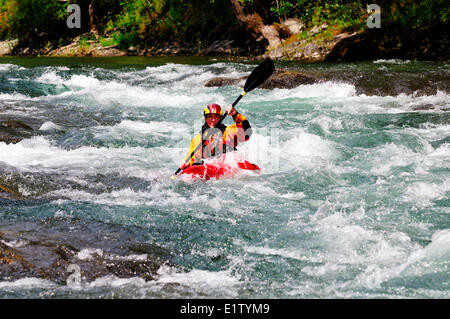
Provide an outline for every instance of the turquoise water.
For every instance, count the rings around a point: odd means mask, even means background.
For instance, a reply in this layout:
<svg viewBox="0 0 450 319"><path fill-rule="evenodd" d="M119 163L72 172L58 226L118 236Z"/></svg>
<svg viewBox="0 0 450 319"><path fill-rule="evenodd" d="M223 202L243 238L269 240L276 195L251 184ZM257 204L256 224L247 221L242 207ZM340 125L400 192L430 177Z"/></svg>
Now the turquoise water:
<svg viewBox="0 0 450 319"><path fill-rule="evenodd" d="M130 239L160 247L171 264L161 266L155 279L105 277L83 282L76 288L39 278L0 279L0 296L34 298L355 298L450 298L450 106L448 93L438 86L448 83L450 69L447 63L382 60L354 63L305 65L285 62L278 65L316 74L333 74L334 78L292 89L253 90L235 107L248 118L254 130L253 138L239 147L239 154L262 168L260 173L242 173L230 179L199 181L184 178L170 179L187 150L191 138L200 129L204 105L212 103L226 105L233 102L243 89L239 86L205 87L206 82L216 76L235 78L250 74L256 63L223 61L212 58L88 58L0 59L0 118L22 120L38 132L16 144L0 143L0 178L34 200L0 199L0 222L14 229L16 223L50 227L83 227L112 234L122 230ZM427 94L407 93L373 95L360 92L361 88L386 90L400 80L438 84L437 91ZM91 241L86 237L83 253L109 252L108 242ZM118 238L126 244L126 236Z"/></svg>

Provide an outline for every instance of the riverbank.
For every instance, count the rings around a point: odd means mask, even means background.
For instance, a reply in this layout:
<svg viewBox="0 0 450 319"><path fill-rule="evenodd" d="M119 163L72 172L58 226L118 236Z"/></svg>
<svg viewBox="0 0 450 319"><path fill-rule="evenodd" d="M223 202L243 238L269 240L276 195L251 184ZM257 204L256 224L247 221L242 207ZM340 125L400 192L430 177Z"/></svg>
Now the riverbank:
<svg viewBox="0 0 450 319"><path fill-rule="evenodd" d="M398 59L424 61L450 61L449 53L450 41L447 31L440 26L419 28L411 31L388 27L394 31L388 35L384 29L370 29L355 31L343 31L325 24L305 30L302 23L298 22L294 27L282 29L287 31L279 32L277 40L263 47L250 39L230 36L215 41L207 46L170 40L155 42L148 46L142 47L138 45L121 48L110 34L101 37L86 33L65 41L63 45L58 45L43 39L37 40L32 43L22 43L16 39L0 42L0 56L55 56L64 57L87 56L102 57L127 56L220 56L232 59L240 58L251 59L262 59L268 57L274 60L294 61L309 63L328 61L357 61L383 59Z"/></svg>
<svg viewBox="0 0 450 319"><path fill-rule="evenodd" d="M88 56L101 57L132 56L205 56L214 55L234 57L240 56L240 52L246 52L241 48L233 46L233 42L228 40L217 41L207 48L203 48L190 44L181 44L177 42L164 41L148 47L142 48L138 46L131 46L126 49L120 49L118 45L105 45L104 43L112 42L112 38L105 37L102 41L93 39L85 40L84 38L89 37L89 33L75 38L68 45L59 46L55 48L51 45L45 46L33 46L24 44L20 45L18 40L9 40L0 42L0 56L33 56L76 57Z"/></svg>

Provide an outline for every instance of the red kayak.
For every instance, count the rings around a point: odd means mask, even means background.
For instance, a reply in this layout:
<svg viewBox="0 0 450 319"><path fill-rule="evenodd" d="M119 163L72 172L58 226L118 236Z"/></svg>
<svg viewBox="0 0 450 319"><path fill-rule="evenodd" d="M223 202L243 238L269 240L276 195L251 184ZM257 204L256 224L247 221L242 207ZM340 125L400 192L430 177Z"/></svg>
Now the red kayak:
<svg viewBox="0 0 450 319"><path fill-rule="evenodd" d="M179 174L186 174L190 175L194 178L201 178L207 180L214 178L218 179L226 177L234 176L243 170L252 170L250 171L261 170L257 165L244 160L239 162L234 163L224 162L223 161L217 162L204 163L200 165L194 165L187 168Z"/></svg>

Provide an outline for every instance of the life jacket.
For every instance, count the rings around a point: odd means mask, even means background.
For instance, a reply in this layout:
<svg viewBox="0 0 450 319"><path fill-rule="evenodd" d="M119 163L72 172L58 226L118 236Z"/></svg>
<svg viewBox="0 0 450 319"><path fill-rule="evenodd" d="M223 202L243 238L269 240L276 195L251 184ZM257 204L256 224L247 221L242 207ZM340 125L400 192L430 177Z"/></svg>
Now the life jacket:
<svg viewBox="0 0 450 319"><path fill-rule="evenodd" d="M205 122L202 128L202 146L203 144L201 155L202 153L202 158L207 158L217 156L224 154L228 151L235 151L238 149L235 147L230 145L228 146L224 137L225 131L227 129L227 125L221 124L217 127L209 128ZM209 136L208 140L204 140ZM215 139L212 141L213 137Z"/></svg>

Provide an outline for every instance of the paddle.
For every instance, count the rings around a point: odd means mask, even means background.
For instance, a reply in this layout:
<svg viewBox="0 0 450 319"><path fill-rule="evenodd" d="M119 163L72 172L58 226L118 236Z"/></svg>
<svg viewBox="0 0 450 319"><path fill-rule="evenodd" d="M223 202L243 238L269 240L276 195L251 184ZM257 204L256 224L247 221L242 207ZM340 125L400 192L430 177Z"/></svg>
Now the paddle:
<svg viewBox="0 0 450 319"><path fill-rule="evenodd" d="M3 191L20 197L22 196L21 194L6 186L7 185L0 184L0 191Z"/></svg>
<svg viewBox="0 0 450 319"><path fill-rule="evenodd" d="M245 94L251 91L260 85L270 77L274 71L274 65L273 61L269 58L267 58L253 70L247 79L243 91L234 102L232 105L234 109L235 106ZM203 143L198 145L195 149L190 155L186 163L190 161L199 148L204 146ZM215 127L219 126L228 114L225 112L222 116L220 120L216 123ZM215 130L208 130L204 141L208 140L211 135L209 132L213 132ZM179 167L175 174L176 175L182 170ZM171 177L174 178L174 176Z"/></svg>

